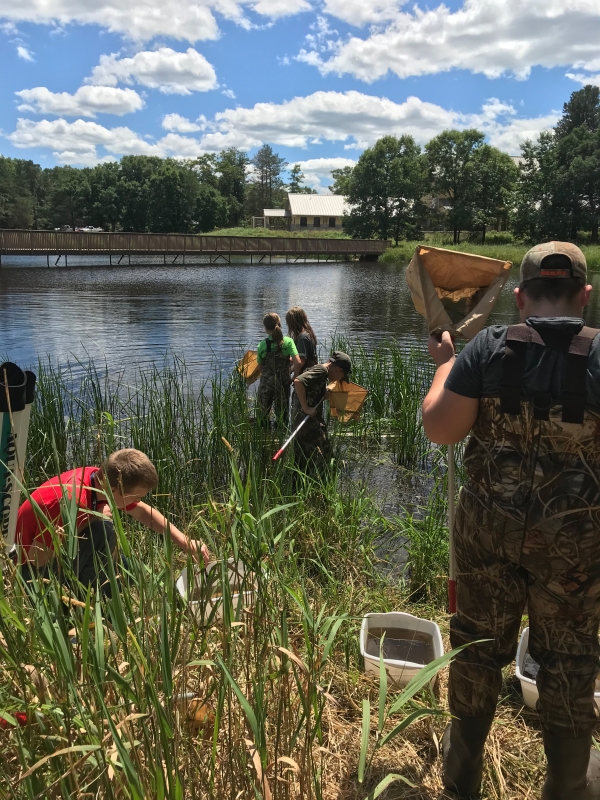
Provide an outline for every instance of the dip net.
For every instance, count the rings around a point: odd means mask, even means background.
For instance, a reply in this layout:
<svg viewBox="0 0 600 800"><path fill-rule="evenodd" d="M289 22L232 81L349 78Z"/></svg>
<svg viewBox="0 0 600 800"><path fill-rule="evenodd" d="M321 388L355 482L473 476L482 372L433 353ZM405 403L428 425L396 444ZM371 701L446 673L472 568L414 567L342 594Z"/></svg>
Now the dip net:
<svg viewBox="0 0 600 800"><path fill-rule="evenodd" d="M354 420L359 420L363 405L368 393L366 389L357 384L344 381L339 381L328 385L330 409L332 418L337 419L341 422L345 423Z"/></svg>
<svg viewBox="0 0 600 800"><path fill-rule="evenodd" d="M430 333L446 331L470 340L483 328L508 278L512 262L444 249L418 245L406 272L406 278L416 310L427 320Z"/></svg>
<svg viewBox="0 0 600 800"><path fill-rule="evenodd" d="M250 385L256 381L260 376L257 351L250 350L245 353L242 359L238 362L237 367L238 372L244 377L247 385Z"/></svg>

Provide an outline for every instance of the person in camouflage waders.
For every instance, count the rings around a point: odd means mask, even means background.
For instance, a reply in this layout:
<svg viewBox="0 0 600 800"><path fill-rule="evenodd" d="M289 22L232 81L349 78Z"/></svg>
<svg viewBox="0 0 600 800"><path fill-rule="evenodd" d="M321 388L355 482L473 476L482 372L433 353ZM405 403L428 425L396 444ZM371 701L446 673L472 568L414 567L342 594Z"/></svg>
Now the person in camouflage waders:
<svg viewBox="0 0 600 800"><path fill-rule="evenodd" d="M279 314L268 312L263 319L263 324L268 337L258 344L257 351L257 359L260 366L260 381L257 394L257 401L260 420L265 427L269 427L269 413L273 407L278 426L286 426L287 420L291 380L290 375L290 367L293 363L295 369L300 369L300 359L295 345L292 339L283 335Z"/></svg>
<svg viewBox="0 0 600 800"><path fill-rule="evenodd" d="M294 439L296 461L301 468L306 469L310 463L322 470L329 464L332 455L323 412L323 402L326 397L328 383L348 379L351 369L351 360L345 353L338 351L332 353L329 360L324 364L318 364L307 370L294 379L294 394L292 402L292 430L295 430L305 417L310 416Z"/></svg>
<svg viewBox="0 0 600 800"><path fill-rule="evenodd" d="M449 704L453 719L443 738L444 786L458 798L480 797L484 745L493 720L502 680L502 668L514 660L523 613L529 613L529 653L538 664L539 713L547 764L542 800L589 800L600 797L600 751L590 751L595 720L594 685L599 666L600 570L600 342L599 331L585 326L582 315L591 293L584 254L571 243L551 242L531 248L521 263L521 283L515 294L522 324L484 328L456 357L449 333L429 338L429 350L438 368L423 407L423 423L429 439L440 444L456 443L472 431L464 455L465 484L460 493L455 524L455 554L457 571L457 612L451 620L451 646L469 645L450 666Z"/></svg>

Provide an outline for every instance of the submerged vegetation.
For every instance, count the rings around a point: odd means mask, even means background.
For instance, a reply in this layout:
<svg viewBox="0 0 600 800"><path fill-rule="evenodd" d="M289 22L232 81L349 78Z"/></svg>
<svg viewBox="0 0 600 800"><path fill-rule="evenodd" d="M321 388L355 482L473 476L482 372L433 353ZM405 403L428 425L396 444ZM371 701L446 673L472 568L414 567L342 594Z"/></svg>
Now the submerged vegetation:
<svg viewBox="0 0 600 800"><path fill-rule="evenodd" d="M30 430L25 482L28 487L75 464L96 463L115 448L132 445L146 451L158 468L160 483L151 500L192 536L206 540L216 559L241 561L250 574L244 587L255 595L248 604L235 604L223 582L223 619L198 619L195 608L180 596L175 581L189 560L114 510L121 557L110 577L113 599L104 601L85 593L66 610L57 579L24 584L3 555L0 585L0 796L10 798L226 798L277 800L440 797L441 785L437 748L445 722L444 677L440 692L408 690L401 696L383 680L379 687L363 674L358 642L361 617L368 611L403 610L437 620L446 635L445 590L447 551L444 450L427 442L419 420L420 402L431 376L429 364L389 342L369 354L340 340L353 359L355 379L370 390L361 421L331 426L336 462L325 479L307 478L294 468L292 453L273 465L281 436L254 425L252 403L241 377L217 374L201 388L183 361L143 370L132 381L89 365L69 369L40 364L38 390ZM518 696L508 684L490 744L509 767L492 758L486 778L486 798L523 798L538 782L542 748L533 746ZM74 510L65 509L62 566L67 577L76 534ZM399 556L404 546L409 554L406 568Z"/></svg>

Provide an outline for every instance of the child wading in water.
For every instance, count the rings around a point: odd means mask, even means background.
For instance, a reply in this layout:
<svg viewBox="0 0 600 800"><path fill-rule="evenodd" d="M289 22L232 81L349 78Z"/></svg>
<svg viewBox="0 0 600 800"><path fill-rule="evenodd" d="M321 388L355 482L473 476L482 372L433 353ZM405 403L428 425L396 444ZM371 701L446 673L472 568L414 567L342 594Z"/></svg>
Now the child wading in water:
<svg viewBox="0 0 600 800"><path fill-rule="evenodd" d="M258 344L257 351L260 368L260 381L257 397L258 405L262 423L267 427L270 409L274 408L278 425L284 426L287 421L290 387L290 364L294 364L294 371L300 371L301 363L294 341L289 337L283 336L279 314L270 311L263 317L263 324L268 337Z"/></svg>
<svg viewBox="0 0 600 800"><path fill-rule="evenodd" d="M300 370L294 370L294 377L311 368L318 363L317 352L317 338L309 322L305 311L299 307L291 307L286 314L286 322L289 334L294 341L300 358L301 365Z"/></svg>

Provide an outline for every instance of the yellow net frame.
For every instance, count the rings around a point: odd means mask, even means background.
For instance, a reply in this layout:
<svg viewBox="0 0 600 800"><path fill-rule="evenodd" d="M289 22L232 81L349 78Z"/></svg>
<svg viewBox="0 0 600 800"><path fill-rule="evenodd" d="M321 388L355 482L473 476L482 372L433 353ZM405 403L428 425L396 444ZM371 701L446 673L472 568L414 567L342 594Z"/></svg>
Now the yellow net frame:
<svg viewBox="0 0 600 800"><path fill-rule="evenodd" d="M361 386L351 382L339 381L328 385L328 396L332 418L336 419L344 423L354 420L359 420L363 405L368 394L368 390Z"/></svg>
<svg viewBox="0 0 600 800"><path fill-rule="evenodd" d="M258 363L258 356L257 351L249 350L237 364L237 369L245 379L247 385L250 385L260 378L260 366Z"/></svg>

